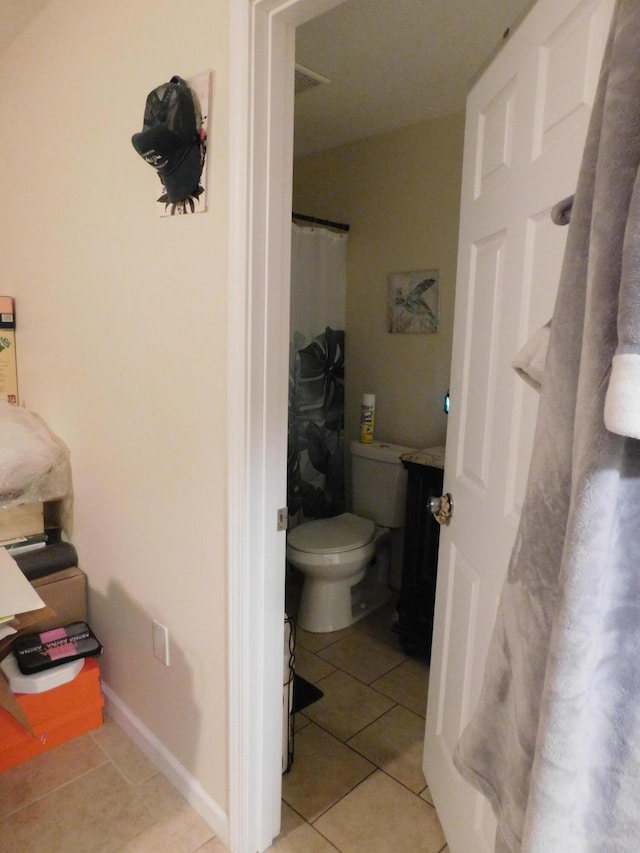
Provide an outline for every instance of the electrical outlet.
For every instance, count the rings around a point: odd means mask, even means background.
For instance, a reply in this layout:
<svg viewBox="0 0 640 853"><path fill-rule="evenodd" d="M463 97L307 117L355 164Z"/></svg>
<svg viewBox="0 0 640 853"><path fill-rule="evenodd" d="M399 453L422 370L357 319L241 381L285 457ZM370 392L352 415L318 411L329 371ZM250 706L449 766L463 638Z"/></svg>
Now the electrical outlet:
<svg viewBox="0 0 640 853"><path fill-rule="evenodd" d="M154 656L165 665L169 667L169 636L167 627L153 619L153 646Z"/></svg>

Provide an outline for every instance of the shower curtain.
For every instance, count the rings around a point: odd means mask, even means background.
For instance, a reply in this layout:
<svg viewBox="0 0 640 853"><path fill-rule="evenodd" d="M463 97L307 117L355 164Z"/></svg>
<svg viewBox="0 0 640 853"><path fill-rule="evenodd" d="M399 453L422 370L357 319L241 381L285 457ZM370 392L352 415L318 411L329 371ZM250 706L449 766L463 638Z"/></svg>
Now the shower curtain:
<svg viewBox="0 0 640 853"><path fill-rule="evenodd" d="M292 227L290 326L288 461L287 482L289 516L301 520L333 516L345 510L344 469L344 339L346 256L346 234L334 232L324 228L299 226L294 223Z"/></svg>

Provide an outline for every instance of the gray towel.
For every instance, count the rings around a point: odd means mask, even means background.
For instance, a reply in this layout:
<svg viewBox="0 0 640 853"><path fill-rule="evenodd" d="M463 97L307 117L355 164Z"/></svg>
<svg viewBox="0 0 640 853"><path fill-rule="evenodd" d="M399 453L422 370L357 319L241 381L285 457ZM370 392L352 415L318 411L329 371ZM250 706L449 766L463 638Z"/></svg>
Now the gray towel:
<svg viewBox="0 0 640 853"><path fill-rule="evenodd" d="M557 203L551 210L551 218L555 225L567 225L570 221L573 204L575 196L571 195Z"/></svg>
<svg viewBox="0 0 640 853"><path fill-rule="evenodd" d="M490 799L498 820L497 850L538 853L636 853L640 848L640 443L628 427L640 421L640 367L640 181L640 4L639 0L617 0L572 211L560 285L552 323L531 466L522 515L498 611L479 705L458 745L455 758L458 770ZM609 412L605 427L605 396Z"/></svg>
<svg viewBox="0 0 640 853"><path fill-rule="evenodd" d="M514 358L512 366L521 377L536 390L539 391L542 385L546 362L550 333L551 321L549 321L536 332Z"/></svg>

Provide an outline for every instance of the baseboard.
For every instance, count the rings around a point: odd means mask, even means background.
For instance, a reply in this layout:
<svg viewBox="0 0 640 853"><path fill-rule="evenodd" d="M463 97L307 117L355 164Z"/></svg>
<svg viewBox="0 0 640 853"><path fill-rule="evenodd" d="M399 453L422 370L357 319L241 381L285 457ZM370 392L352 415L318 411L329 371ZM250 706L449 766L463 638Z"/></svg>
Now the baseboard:
<svg viewBox="0 0 640 853"><path fill-rule="evenodd" d="M103 681L102 688L105 700L105 709L110 716L129 736L140 749L158 768L167 779L212 829L216 835L225 845L229 846L229 822L227 813L206 793L200 784L115 693Z"/></svg>

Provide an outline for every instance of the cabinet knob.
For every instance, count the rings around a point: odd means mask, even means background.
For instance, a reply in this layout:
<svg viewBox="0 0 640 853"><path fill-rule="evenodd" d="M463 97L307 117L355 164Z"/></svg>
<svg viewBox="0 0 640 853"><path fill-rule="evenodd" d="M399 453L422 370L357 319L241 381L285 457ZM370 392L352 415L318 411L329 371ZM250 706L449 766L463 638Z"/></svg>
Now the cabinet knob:
<svg viewBox="0 0 640 853"><path fill-rule="evenodd" d="M453 514L453 499L452 494L448 493L441 496L433 496L428 499L428 508L436 520L440 525L444 525L448 524Z"/></svg>

